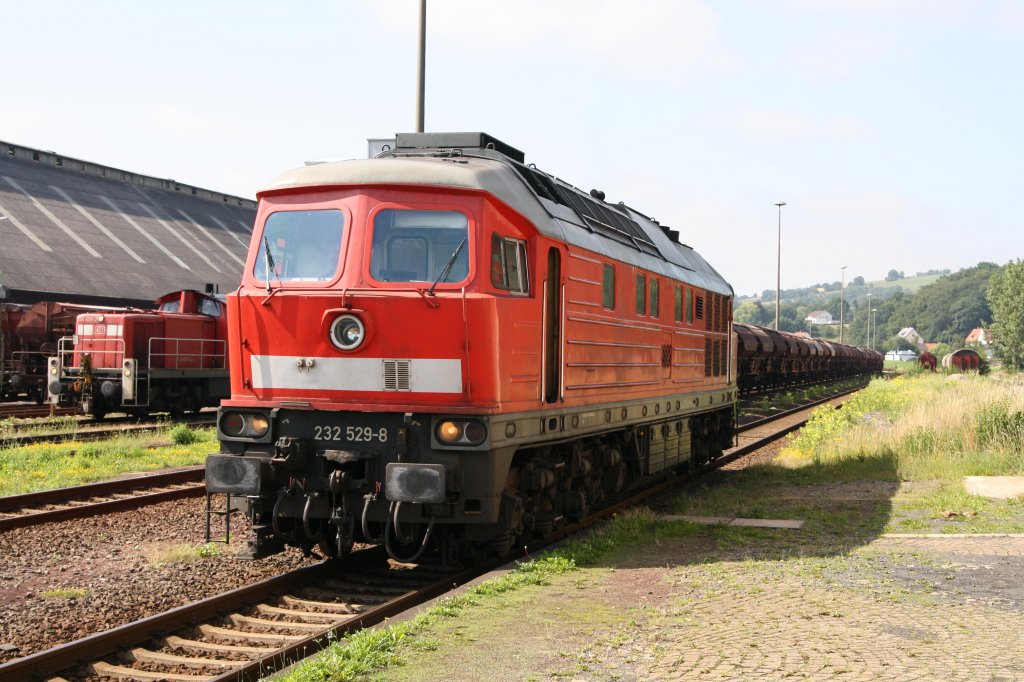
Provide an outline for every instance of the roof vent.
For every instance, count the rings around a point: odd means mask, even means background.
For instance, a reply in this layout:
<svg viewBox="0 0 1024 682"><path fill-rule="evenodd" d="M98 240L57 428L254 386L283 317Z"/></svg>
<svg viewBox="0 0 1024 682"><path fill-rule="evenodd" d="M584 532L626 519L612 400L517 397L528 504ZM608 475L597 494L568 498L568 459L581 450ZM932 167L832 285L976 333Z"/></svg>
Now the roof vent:
<svg viewBox="0 0 1024 682"><path fill-rule="evenodd" d="M460 133L396 133L395 150L432 149L453 149L457 148L470 149L492 150L520 163L525 163L525 153L507 144L488 134L480 132L464 132Z"/></svg>

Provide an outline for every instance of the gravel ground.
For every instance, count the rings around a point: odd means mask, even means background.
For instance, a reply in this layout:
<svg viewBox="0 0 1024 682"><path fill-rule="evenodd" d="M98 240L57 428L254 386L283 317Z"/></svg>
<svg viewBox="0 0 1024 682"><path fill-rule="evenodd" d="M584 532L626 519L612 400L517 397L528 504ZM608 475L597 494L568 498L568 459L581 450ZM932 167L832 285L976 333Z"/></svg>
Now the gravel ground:
<svg viewBox="0 0 1024 682"><path fill-rule="evenodd" d="M246 542L248 527L237 515L232 523L232 545L213 544L214 556L201 556L195 549L205 541L205 498L162 503L136 510L0 532L0 663L154 614L243 585L250 584L314 562L291 550L257 562L236 560L231 557Z"/></svg>

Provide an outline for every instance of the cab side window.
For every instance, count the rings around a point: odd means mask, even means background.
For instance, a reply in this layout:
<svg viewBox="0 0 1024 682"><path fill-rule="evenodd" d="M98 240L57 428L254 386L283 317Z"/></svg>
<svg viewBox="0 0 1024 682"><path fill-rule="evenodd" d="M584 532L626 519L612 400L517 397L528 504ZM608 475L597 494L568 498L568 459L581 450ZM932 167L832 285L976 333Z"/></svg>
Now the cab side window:
<svg viewBox="0 0 1024 682"><path fill-rule="evenodd" d="M641 316L646 314L647 310L646 303L646 276L641 273L636 273L636 313Z"/></svg>
<svg viewBox="0 0 1024 682"><path fill-rule="evenodd" d="M209 299L201 299L199 313L213 317L219 317L222 313L222 308L219 302Z"/></svg>
<svg viewBox="0 0 1024 682"><path fill-rule="evenodd" d="M503 237L495 233L492 238L491 261L491 283L495 288L515 293L529 293L528 268L525 242L519 240Z"/></svg>
<svg viewBox="0 0 1024 682"><path fill-rule="evenodd" d="M603 307L614 311L615 305L615 266L606 262L603 266L602 299Z"/></svg>

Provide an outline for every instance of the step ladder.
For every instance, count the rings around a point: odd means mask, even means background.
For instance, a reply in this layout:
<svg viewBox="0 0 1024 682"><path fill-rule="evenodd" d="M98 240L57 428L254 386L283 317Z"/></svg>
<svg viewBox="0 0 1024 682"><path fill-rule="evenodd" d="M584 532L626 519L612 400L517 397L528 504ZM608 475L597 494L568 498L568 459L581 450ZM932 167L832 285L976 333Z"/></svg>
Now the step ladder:
<svg viewBox="0 0 1024 682"><path fill-rule="evenodd" d="M230 536L231 516L234 511L231 506L231 493L225 493L226 500L224 510L212 510L212 498L216 493L206 492L206 522L205 539L206 543L217 542L227 544L230 542ZM223 540L214 540L212 537L212 521L214 516L224 516L225 531Z"/></svg>

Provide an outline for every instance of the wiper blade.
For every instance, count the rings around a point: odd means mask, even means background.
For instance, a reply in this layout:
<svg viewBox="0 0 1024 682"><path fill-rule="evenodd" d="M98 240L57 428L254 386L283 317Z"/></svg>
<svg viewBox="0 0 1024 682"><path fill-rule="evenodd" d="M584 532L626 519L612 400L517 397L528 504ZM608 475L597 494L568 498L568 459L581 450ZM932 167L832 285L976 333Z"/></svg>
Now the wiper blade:
<svg viewBox="0 0 1024 682"><path fill-rule="evenodd" d="M434 295L434 290L438 284L446 279L468 238L468 236L461 241L448 260L445 266L426 294L432 296Z"/></svg>
<svg viewBox="0 0 1024 682"><path fill-rule="evenodd" d="M264 234L263 239L265 258L266 285L267 291L269 294L272 290L270 278L271 272L274 272L276 268L267 237Z"/></svg>

